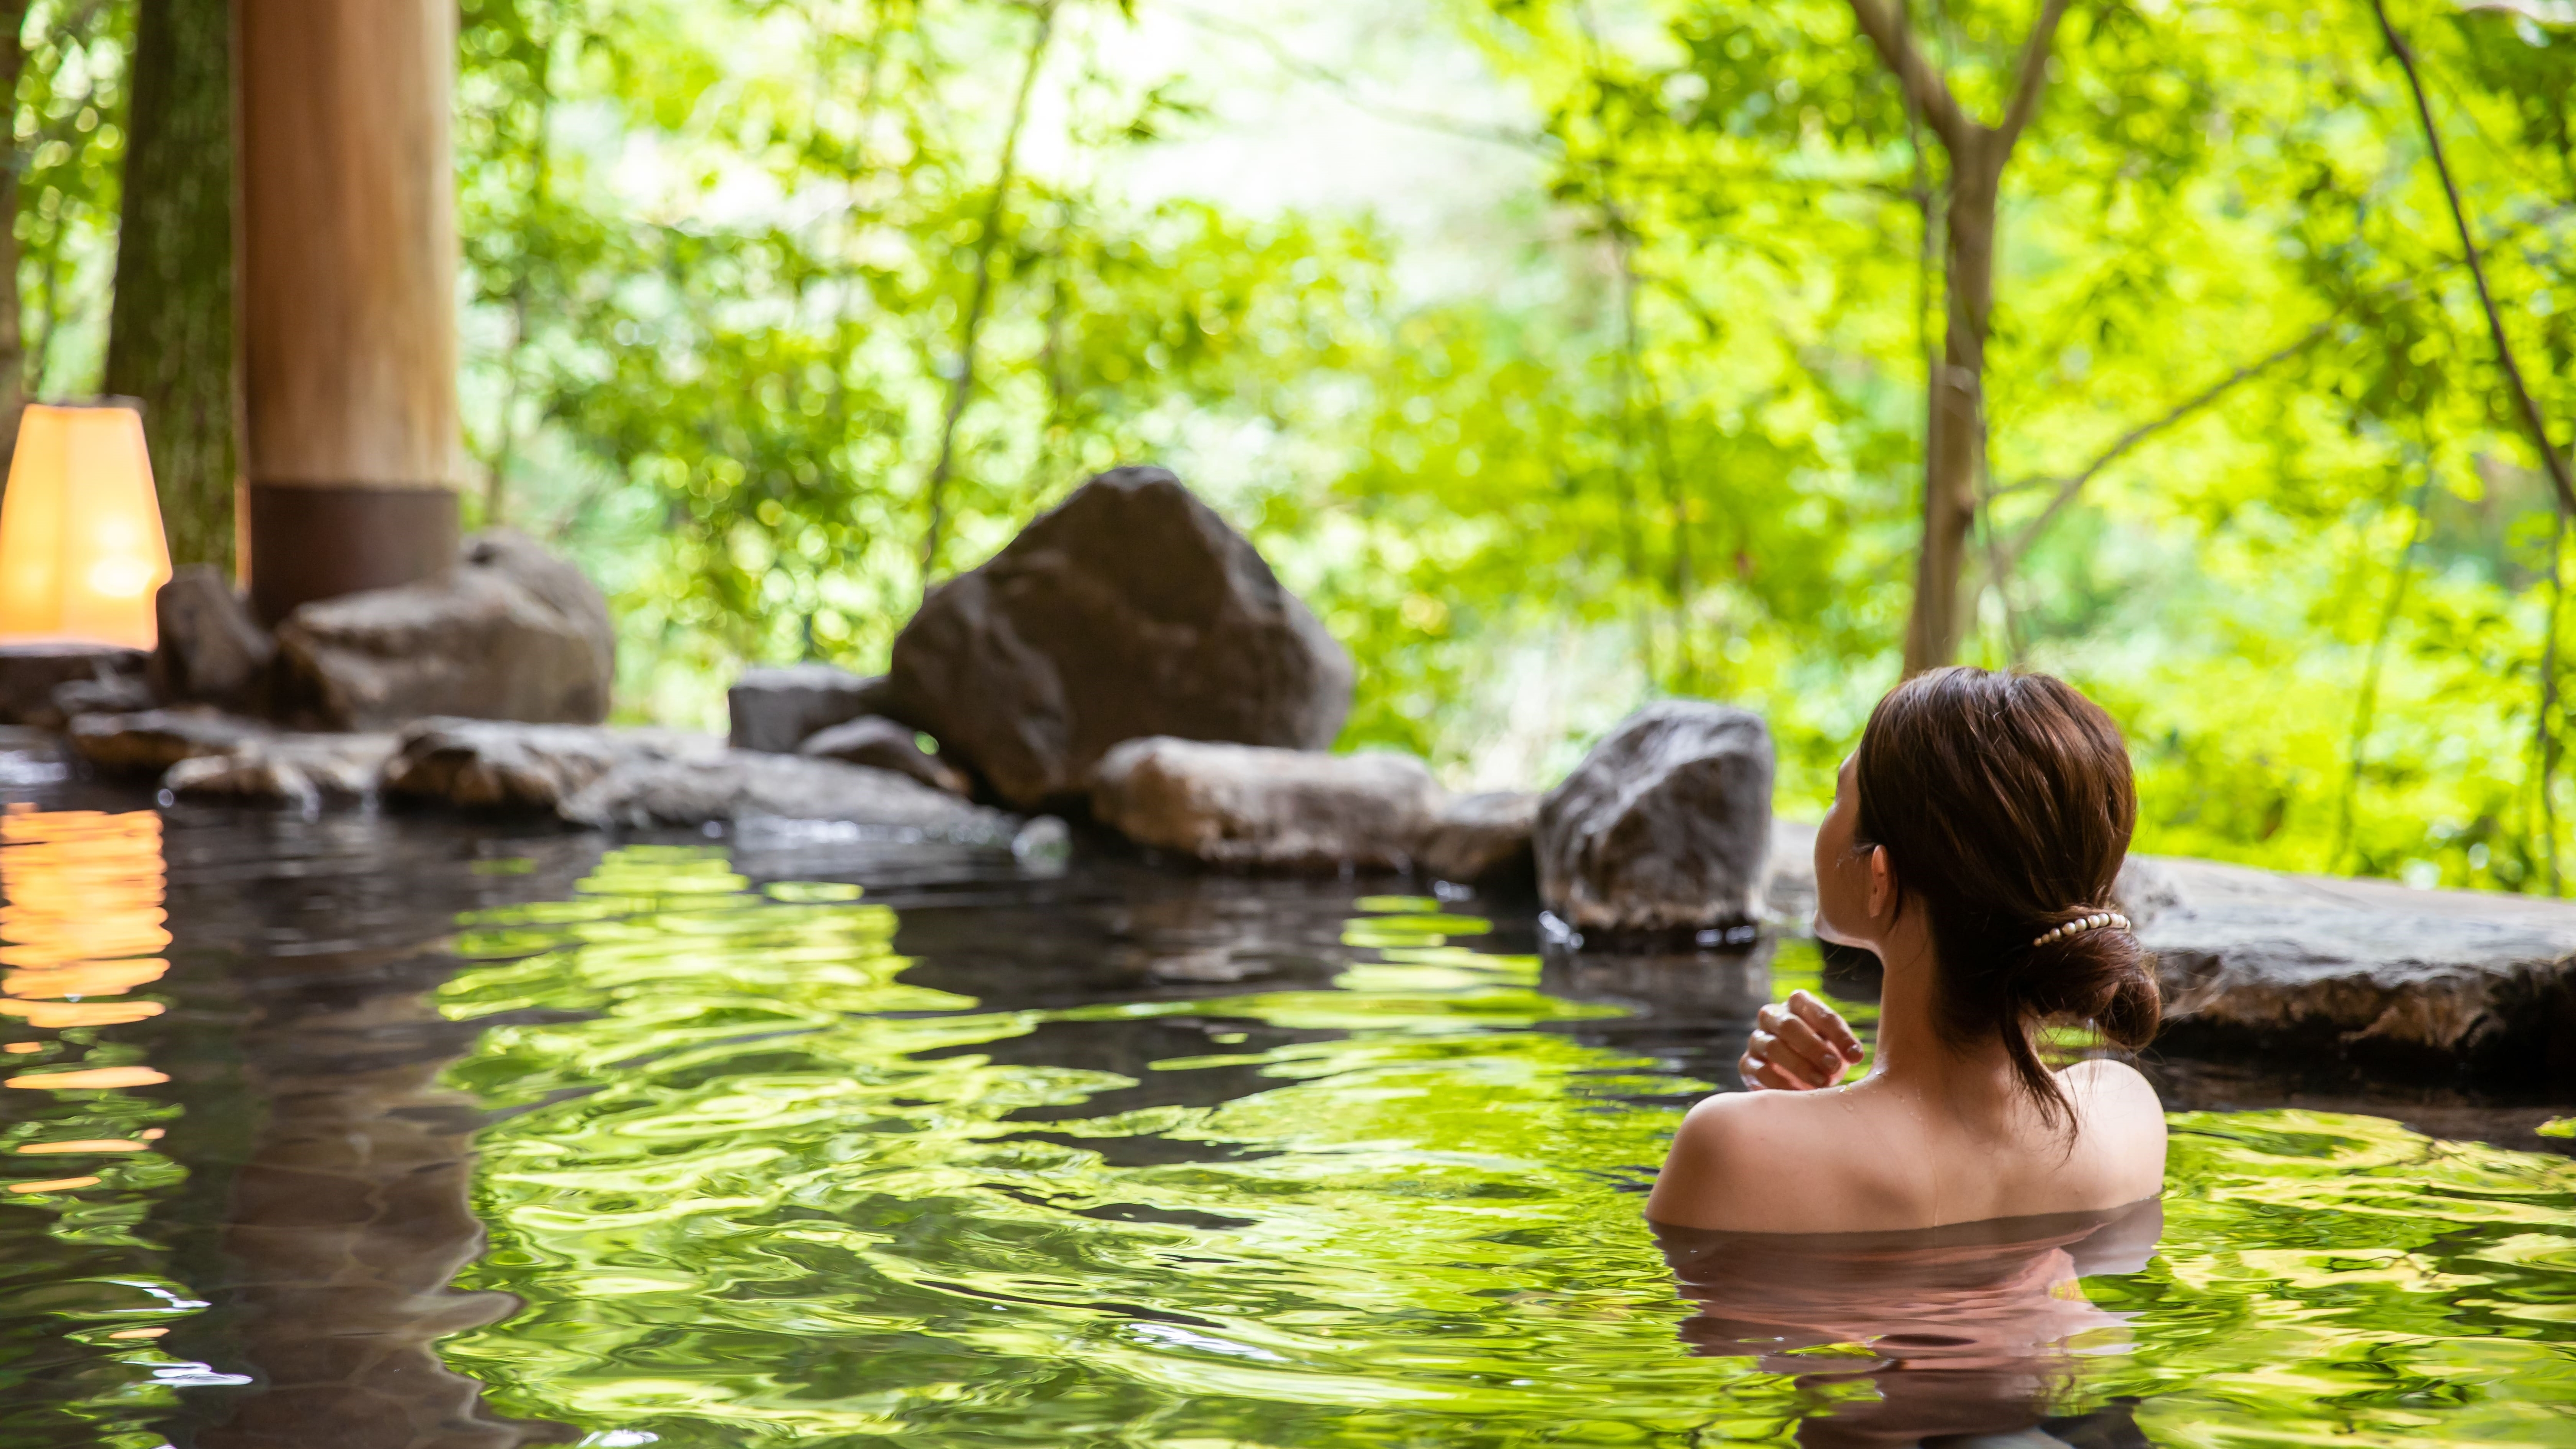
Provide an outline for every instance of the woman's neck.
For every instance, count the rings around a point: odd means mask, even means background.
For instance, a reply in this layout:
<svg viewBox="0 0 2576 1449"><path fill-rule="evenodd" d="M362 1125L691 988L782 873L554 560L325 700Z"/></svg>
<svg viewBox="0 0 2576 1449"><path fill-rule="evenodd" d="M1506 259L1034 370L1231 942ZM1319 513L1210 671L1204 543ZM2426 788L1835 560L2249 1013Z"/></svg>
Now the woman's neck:
<svg viewBox="0 0 2576 1449"><path fill-rule="evenodd" d="M1953 1111L1972 1112L2004 1101L2013 1091L2012 1063L2002 1041L1993 1039L1961 1047L1943 1038L1937 1016L1938 962L1928 932L1917 925L1894 932L1882 945L1882 989L1871 1078L1884 1081L1884 1087L1942 1103Z"/></svg>

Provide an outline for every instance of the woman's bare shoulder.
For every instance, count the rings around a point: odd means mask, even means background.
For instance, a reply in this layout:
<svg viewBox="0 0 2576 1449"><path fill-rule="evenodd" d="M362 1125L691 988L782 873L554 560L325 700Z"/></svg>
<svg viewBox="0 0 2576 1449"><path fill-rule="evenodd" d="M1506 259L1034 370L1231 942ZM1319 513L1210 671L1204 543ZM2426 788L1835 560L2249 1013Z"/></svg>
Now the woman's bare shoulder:
<svg viewBox="0 0 2576 1449"><path fill-rule="evenodd" d="M1840 1178L1833 1159L1848 1143L1842 1134L1818 1130L1844 1115L1832 1089L1820 1092L1769 1091L1719 1094L1703 1100L1686 1115L1648 1202L1649 1218L1673 1226L1745 1231L1786 1231L1806 1227L1816 1185Z"/></svg>
<svg viewBox="0 0 2576 1449"><path fill-rule="evenodd" d="M2159 1134L2163 1127L2162 1106L2152 1084L2134 1066L2107 1058L2095 1058L2073 1064L2060 1071L2058 1078L2076 1102L2078 1109L2089 1117L2097 1113L2152 1122Z"/></svg>
<svg viewBox="0 0 2576 1449"><path fill-rule="evenodd" d="M2112 1200L2124 1202L2152 1195L2161 1188L2165 1161L2166 1125L2161 1102L2152 1084L2130 1064L2097 1058L2070 1066L2058 1074L2077 1112L2080 1132L2092 1158L2113 1183Z"/></svg>

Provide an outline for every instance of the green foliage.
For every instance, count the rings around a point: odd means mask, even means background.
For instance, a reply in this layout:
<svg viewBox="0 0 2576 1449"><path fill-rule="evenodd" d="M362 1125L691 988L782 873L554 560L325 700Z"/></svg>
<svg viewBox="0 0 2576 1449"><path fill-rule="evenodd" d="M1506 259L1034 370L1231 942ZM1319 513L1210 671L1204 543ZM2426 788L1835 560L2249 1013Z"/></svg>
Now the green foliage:
<svg viewBox="0 0 2576 1449"><path fill-rule="evenodd" d="M1739 699L1774 720L1786 810L1812 811L1896 661L1912 588L1926 365L1944 304L1925 220L1947 178L1843 1L1495 0L1445 11L1527 110L1542 183L1501 208L1474 287L1404 282L1413 239L1358 218L1131 196L1135 163L1208 127L1210 92L1128 63L1138 19L1106 0L1058 0L1015 173L994 204L1014 86L1041 32L1034 8L1002 0L465 0L457 117L470 449L486 473L479 509L569 548L614 594L630 714L705 723L741 663L814 657L874 668L921 591L927 484L946 436L955 451L937 574L971 565L1088 473L1120 461L1169 461L1256 539L1362 664L1348 742L1420 751L1458 783L1542 785L1618 714L1658 692ZM2061 670L2113 706L2136 740L2148 848L2521 890L2549 889L2576 803L2557 761L2566 720L2541 676L2569 653L2551 495L2515 416L2408 96L2366 8L2106 0L2069 11L2042 108L2007 172L1988 392L1991 500L1970 545L1974 659ZM2402 5L2514 345L2563 449L2576 428L2576 38L2513 12ZM76 393L95 378L118 176L125 5L41 2L18 106L21 278L36 385ZM1997 116L2032 5L1917 6L1917 33L1973 114ZM963 411L947 429L978 268L991 281Z"/></svg>
<svg viewBox="0 0 2576 1449"><path fill-rule="evenodd" d="M124 153L124 63L133 25L132 1L38 0L28 7L22 39L26 55L13 110L13 165L19 174L15 226L26 391L33 397L75 397L94 391L104 362L108 300L113 282L114 245Z"/></svg>
<svg viewBox="0 0 2576 1449"><path fill-rule="evenodd" d="M2007 174L1995 328L1987 359L1992 499L1969 550L1982 605L1975 656L2065 672L2116 709L2137 741L2149 848L2520 889L2550 885L2534 729L2552 602L2549 501L2512 413L2411 104L2366 7L2078 5L2060 34L2048 93ZM1865 700L1893 679L1911 545L1924 364L1943 302L1920 201L1942 183L1939 147L1916 151L1898 91L1837 0L1759 7L1676 2L1616 32L1587 4L1494 4L1488 48L1549 116L1559 204L1594 218L1638 286L1634 342L1598 326L1599 348L1626 348L1687 485L1681 507L1643 488L1622 518L1644 541L1624 579L1630 616L1664 608L1727 651L1675 643L1645 660L1655 686L1754 699L1781 732L1790 807L1817 805ZM2436 105L2518 347L2565 448L2576 417L2565 339L2568 96L2576 90L2576 38L2503 15L2416 10L2398 17L2434 75ZM1969 111L1993 120L2033 6L1951 8L1923 37ZM2379 637L2429 451L2431 535L2410 557L2415 584ZM1680 607L1664 579L1679 557L1703 561ZM2067 511L2050 511L2062 481L2097 467ZM1750 580L1705 567L1734 551Z"/></svg>
<svg viewBox="0 0 2576 1449"><path fill-rule="evenodd" d="M1028 8L996 1L468 0L460 115L474 442L497 514L568 545L613 586L625 635L630 711L703 720L739 662L817 657L874 668L919 592L926 502L980 264L991 278L938 569L970 565L1085 474L1120 460L1169 460L1254 536L1362 663L1349 742L1417 750L1461 783L1539 785L1642 697L1684 691L1757 704L1780 735L1785 809L1812 810L1896 660L1911 587L1925 370L1944 304L1925 226L1946 177L1842 0L1676 0L1599 12L1586 0L1504 0L1452 14L1535 115L1545 181L1488 267L1504 284L1451 293L1396 284L1406 242L1340 221L1127 198L1120 163L1202 124L1203 97L1117 64L1133 21L1109 5L1061 5L1036 88L1043 154L993 204L1012 86L1039 31ZM2045 103L2008 171L1988 388L1993 496L1971 547L1978 659L2059 669L2113 705L2137 740L2149 848L2525 889L2549 888L2553 822L2539 797L2541 679L2555 593L2549 500L2513 420L2408 99L2366 10L2142 2L2078 5L2060 35ZM2576 38L2510 15L2414 9L2398 17L2423 55L2517 344L2562 434L2576 414L2569 122ZM2031 8L1981 3L1935 10L1921 37L1972 114L1999 115Z"/></svg>

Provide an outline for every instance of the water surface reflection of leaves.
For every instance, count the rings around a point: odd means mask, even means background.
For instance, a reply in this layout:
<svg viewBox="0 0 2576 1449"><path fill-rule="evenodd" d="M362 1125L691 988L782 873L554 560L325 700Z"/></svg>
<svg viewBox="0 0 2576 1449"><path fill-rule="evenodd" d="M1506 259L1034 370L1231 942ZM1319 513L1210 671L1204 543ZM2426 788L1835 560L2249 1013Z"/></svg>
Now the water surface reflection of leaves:
<svg viewBox="0 0 2576 1449"><path fill-rule="evenodd" d="M895 911L845 891L751 890L714 850L616 853L575 901L470 918L458 947L482 959L441 994L448 1015L493 1023L448 1079L494 1106L477 1196L494 1248L466 1281L524 1298L520 1316L449 1341L446 1355L511 1411L668 1446L797 1444L1273 1446L1791 1442L1867 1383L1690 1350L1685 1303L1637 1210L1687 1081L1582 1034L1607 1010L1540 992L1537 961L1476 951L1467 910L1389 899L1341 927L1332 984L1007 1009L911 981L963 979L896 946L1026 931L1035 956L1069 923L968 904ZM2083 1340L2044 1406L2053 1426L2132 1422L2160 1443L2576 1442L2576 1164L2426 1140L2375 1119L2268 1113L2180 1117L2166 1240L2145 1267L2082 1279L2087 1312L2127 1326ZM1129 913L1193 941L1187 900ZM1812 975L1813 955L1790 953L1780 976Z"/></svg>

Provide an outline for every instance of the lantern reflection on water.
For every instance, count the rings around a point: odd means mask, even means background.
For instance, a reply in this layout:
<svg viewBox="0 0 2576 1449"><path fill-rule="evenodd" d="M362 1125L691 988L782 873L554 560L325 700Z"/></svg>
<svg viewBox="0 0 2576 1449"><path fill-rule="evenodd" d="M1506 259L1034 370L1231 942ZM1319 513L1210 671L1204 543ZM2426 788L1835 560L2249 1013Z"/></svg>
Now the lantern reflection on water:
<svg viewBox="0 0 2576 1449"><path fill-rule="evenodd" d="M94 1000L118 997L167 973L168 962L155 954L170 944L162 907L164 880L160 819L156 813L37 812L15 811L0 818L0 964L0 1013L48 1029L123 1024L160 1014L162 1004L147 1000Z"/></svg>
<svg viewBox="0 0 2576 1449"><path fill-rule="evenodd" d="M0 815L0 994L0 1013L42 1030L104 1027L136 1022L162 1013L161 1002L128 998L125 994L166 974L168 962L158 954L170 944L162 906L166 878L160 817L154 813L36 812L20 806ZM7 1088L50 1091L94 1091L158 1084L167 1075L146 1065L113 1064L30 1071L0 1081ZM83 1136L16 1143L12 1154L59 1159L94 1155L124 1158L147 1149L144 1141ZM8 1184L13 1195L69 1192L99 1184L98 1176L58 1177ZM31 1047L41 1055L45 1043L13 1043L10 1048Z"/></svg>
<svg viewBox="0 0 2576 1449"><path fill-rule="evenodd" d="M156 593L172 572L139 412L125 405L72 406L31 404L25 407L0 507L0 639L72 641L149 649L157 642Z"/></svg>

